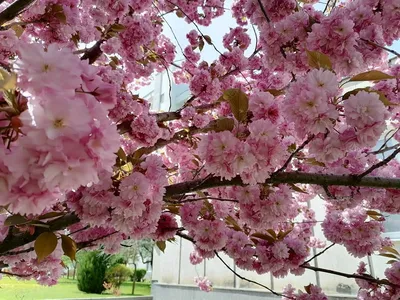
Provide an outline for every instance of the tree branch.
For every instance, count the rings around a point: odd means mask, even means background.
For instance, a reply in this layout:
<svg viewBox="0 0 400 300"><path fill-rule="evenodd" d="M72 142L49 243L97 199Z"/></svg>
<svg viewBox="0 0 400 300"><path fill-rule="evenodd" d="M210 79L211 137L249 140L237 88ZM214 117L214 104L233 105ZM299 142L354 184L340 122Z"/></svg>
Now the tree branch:
<svg viewBox="0 0 400 300"><path fill-rule="evenodd" d="M32 274L17 274L4 271L0 271L0 274L4 274L10 276L14 276L23 278L24 277L28 277L34 275Z"/></svg>
<svg viewBox="0 0 400 300"><path fill-rule="evenodd" d="M378 48L380 48L397 56L398 57L400 57L400 53L396 52L396 51L380 45L373 42L369 40L362 38L360 38L360 40Z"/></svg>
<svg viewBox="0 0 400 300"><path fill-rule="evenodd" d="M81 60L84 60L88 59L89 60L89 64L93 64L102 54L103 53L100 47L106 41L105 39L101 39L95 43L92 47L86 50L84 54L81 58Z"/></svg>
<svg viewBox="0 0 400 300"><path fill-rule="evenodd" d="M77 248L78 250L83 249L83 248L92 246L94 242L95 242L108 237L118 232L119 231L115 231L113 232L108 234L100 237L98 237L94 239L82 242L77 243Z"/></svg>
<svg viewBox="0 0 400 300"><path fill-rule="evenodd" d="M385 188L400 189L400 179L395 178L369 177L359 178L353 175L343 175L323 174L296 172L285 172L276 174L265 181L265 184L279 184L294 183L311 184L323 186L357 186L364 187ZM239 176L238 176L230 180L226 180L219 177L210 177L171 185L166 187L165 197L169 197L202 190L215 187L232 186L244 186L244 184Z"/></svg>
<svg viewBox="0 0 400 300"><path fill-rule="evenodd" d="M312 257L303 263L303 265L306 265L307 264L319 256L323 254L328 250L336 244L334 243L330 245L320 252L316 254Z"/></svg>
<svg viewBox="0 0 400 300"><path fill-rule="evenodd" d="M255 284L266 289L273 294L277 296L284 297L288 299L292 299L294 300L294 298L290 297L280 293L276 292L267 286L253 280L251 280L239 274L228 265L219 255L217 251L214 251L215 254L222 263L235 275L242 280Z"/></svg>
<svg viewBox="0 0 400 300"><path fill-rule="evenodd" d="M304 149L304 148L314 137L314 135L310 135L297 149L293 152L284 164L279 170L275 172L275 174L283 172L287 167L291 161L300 151Z"/></svg>
<svg viewBox="0 0 400 300"><path fill-rule="evenodd" d="M362 178L374 171L374 170L383 166L390 162L391 160L395 158L398 153L400 153L400 148L396 150L393 153L385 159L374 165L364 172L357 176L358 178Z"/></svg>
<svg viewBox="0 0 400 300"><path fill-rule="evenodd" d="M20 234L9 236L0 244L0 254L7 252L11 250L29 243L35 241L36 239L41 233L49 231L56 231L64 229L69 226L79 222L79 218L75 214L71 213L64 216L54 220L46 223L50 228L46 228L38 227L32 235L28 232Z"/></svg>
<svg viewBox="0 0 400 300"><path fill-rule="evenodd" d="M257 0L259 4L261 10L264 16L268 23L270 23L271 22L262 3L261 0Z"/></svg>
<svg viewBox="0 0 400 300"><path fill-rule="evenodd" d="M36 0L17 0L0 13L0 25L2 25L7 22L10 21L20 14L22 11L35 1Z"/></svg>
<svg viewBox="0 0 400 300"><path fill-rule="evenodd" d="M315 267L303 264L300 267L318 272L321 272L331 274L348 278L360 279L377 284L384 285L388 285L396 288L400 288L400 286L392 283L385 279L380 280L371 276L368 276L356 274L345 273L332 270L323 268Z"/></svg>
<svg viewBox="0 0 400 300"><path fill-rule="evenodd" d="M181 200L174 201L170 201L166 200L165 202L174 204L178 204L194 202L198 201L207 200L215 200L225 202L232 202L236 203L240 202L236 199L231 199L212 197L202 197L198 198L192 198Z"/></svg>

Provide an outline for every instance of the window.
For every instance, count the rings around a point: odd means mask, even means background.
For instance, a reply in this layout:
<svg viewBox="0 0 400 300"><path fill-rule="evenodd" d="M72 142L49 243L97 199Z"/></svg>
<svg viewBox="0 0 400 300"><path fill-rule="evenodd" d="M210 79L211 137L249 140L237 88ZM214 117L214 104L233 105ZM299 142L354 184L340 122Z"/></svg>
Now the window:
<svg viewBox="0 0 400 300"><path fill-rule="evenodd" d="M159 109L162 111L167 111L168 109L168 104L166 100L166 98L163 92L160 96L160 102Z"/></svg>
<svg viewBox="0 0 400 300"><path fill-rule="evenodd" d="M400 240L400 215L398 214L388 214L384 213L385 218L386 220L384 223L385 232L382 236L389 237L394 240ZM383 154L378 155L378 158L383 159L391 154L394 150L395 149L388 151ZM384 143L384 139L383 139L379 141L378 142L376 146L375 145L374 151L378 150L382 147ZM394 146L396 142L392 139L391 139L386 143L386 147L390 147ZM388 139L393 133L394 132L390 132L386 135Z"/></svg>

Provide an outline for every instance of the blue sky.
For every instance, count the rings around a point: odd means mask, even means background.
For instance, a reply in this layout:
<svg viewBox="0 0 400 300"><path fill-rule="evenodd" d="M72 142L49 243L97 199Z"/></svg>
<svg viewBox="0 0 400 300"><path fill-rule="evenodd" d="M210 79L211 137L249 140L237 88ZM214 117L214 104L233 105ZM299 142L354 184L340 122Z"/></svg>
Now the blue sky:
<svg viewBox="0 0 400 300"><path fill-rule="evenodd" d="M171 14L165 16L165 18L173 30L176 37L176 39L166 23L164 27L164 34L170 38L177 46L177 59L182 59L182 54L177 44L179 42L184 49L188 44L186 35L191 29L195 29L194 25L188 23L182 19L171 13ZM214 20L212 24L208 27L199 26L202 33L211 37L213 42L220 51L224 53L224 49L222 45L222 36L227 33L229 29L237 26L235 20L231 17L231 13L228 9L224 15ZM218 57L218 53L210 46L206 44L202 52L202 59L209 61L213 61ZM252 39L253 43L247 51L246 55L250 55L254 49L254 45L255 41L253 29L249 26L248 32ZM400 53L400 41L396 41L393 45L388 47ZM314 5L318 9L323 10L326 5L322 3ZM224 6L230 9L232 0L226 0ZM394 56L393 54L389 53L390 58Z"/></svg>

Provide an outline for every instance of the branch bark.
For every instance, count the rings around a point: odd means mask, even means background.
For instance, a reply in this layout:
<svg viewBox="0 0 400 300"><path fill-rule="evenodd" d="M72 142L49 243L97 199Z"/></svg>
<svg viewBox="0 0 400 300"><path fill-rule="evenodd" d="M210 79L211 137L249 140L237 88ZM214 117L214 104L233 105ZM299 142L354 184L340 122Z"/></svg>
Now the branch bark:
<svg viewBox="0 0 400 300"><path fill-rule="evenodd" d="M242 280L255 284L266 289L271 293L274 295L286 298L287 299L291 299L295 300L295 299L289 296L276 292L270 288L256 281L252 280L249 279L239 274L226 263L219 255L217 251L214 251L215 254L220 261L235 275Z"/></svg>
<svg viewBox="0 0 400 300"><path fill-rule="evenodd" d="M371 276L368 276L356 274L345 273L332 270L323 268L315 267L307 265L301 265L300 267L318 272L321 272L335 275L348 278L360 279L373 283L381 285L386 285L391 286L396 288L400 288L400 286L397 285L390 282L386 279L378 279Z"/></svg>
<svg viewBox="0 0 400 300"><path fill-rule="evenodd" d="M40 227L36 228L35 233L31 235L29 232L23 233L21 234L8 236L0 245L0 254L7 252L11 250L29 243L35 241L36 239L41 233L49 231L56 231L64 229L67 227L80 221L78 217L75 214L71 213L64 216L49 222L47 224L50 228L44 228Z"/></svg>
<svg viewBox="0 0 400 300"><path fill-rule="evenodd" d="M2 25L7 22L12 20L17 16L26 8L36 0L17 0L0 13L0 25Z"/></svg>
<svg viewBox="0 0 400 300"><path fill-rule="evenodd" d="M323 186L351 186L364 187L383 188L400 189L400 179L394 178L372 177L366 177L360 178L355 175L343 175L323 174L296 172L282 172L274 175L265 181L265 184L279 184L294 183L311 184ZM210 177L171 185L166 187L166 192L165 197L169 197L202 190L215 187L232 186L244 186L244 184L239 176L238 176L230 180L223 179L219 177Z"/></svg>
<svg viewBox="0 0 400 300"><path fill-rule="evenodd" d="M85 50L85 54L81 57L81 60L85 60L87 59L89 60L89 64L93 64L102 54L103 53L100 47L105 41L105 39L101 39L94 44L96 45L94 45L86 51Z"/></svg>
<svg viewBox="0 0 400 300"><path fill-rule="evenodd" d="M361 178L369 174L374 171L374 170L383 166L390 162L391 160L395 158L398 153L400 153L400 148L396 150L390 155L385 159L374 165L364 172L357 177Z"/></svg>

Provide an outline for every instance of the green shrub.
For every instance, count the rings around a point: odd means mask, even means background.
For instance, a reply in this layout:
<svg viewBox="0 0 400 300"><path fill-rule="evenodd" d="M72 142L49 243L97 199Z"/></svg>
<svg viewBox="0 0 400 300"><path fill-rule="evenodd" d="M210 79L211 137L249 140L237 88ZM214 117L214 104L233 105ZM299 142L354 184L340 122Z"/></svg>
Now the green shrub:
<svg viewBox="0 0 400 300"><path fill-rule="evenodd" d="M127 281L130 276L131 276L132 272L129 268L122 264L116 264L108 269L106 272L106 280L107 282L112 284L114 288L119 288L123 282Z"/></svg>
<svg viewBox="0 0 400 300"><path fill-rule="evenodd" d="M132 270L131 281L136 280L138 282L142 282L147 272L147 270L145 269L136 269L136 273L132 272L134 271Z"/></svg>
<svg viewBox="0 0 400 300"><path fill-rule="evenodd" d="M101 294L105 289L103 285L105 279L105 275L110 259L111 255L106 254L99 251L91 251L86 253L78 260L78 289L83 292Z"/></svg>

